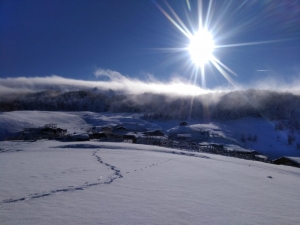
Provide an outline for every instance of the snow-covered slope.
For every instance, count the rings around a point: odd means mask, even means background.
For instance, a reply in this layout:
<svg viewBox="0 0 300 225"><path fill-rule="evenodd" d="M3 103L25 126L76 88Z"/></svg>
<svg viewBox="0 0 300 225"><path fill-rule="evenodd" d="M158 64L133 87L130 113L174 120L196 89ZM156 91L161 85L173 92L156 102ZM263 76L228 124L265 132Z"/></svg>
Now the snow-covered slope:
<svg viewBox="0 0 300 225"><path fill-rule="evenodd" d="M31 128L38 127L42 126L47 123L54 123L69 130L70 132L74 131L78 131L82 129L86 126L86 122L79 116L75 114L64 112L37 111L15 111L13 112L2 112L0 115L0 140L6 135L12 134L17 132L21 132L25 128Z"/></svg>
<svg viewBox="0 0 300 225"><path fill-rule="evenodd" d="M144 145L120 143L84 142L65 143L45 140L33 142L6 141L1 142L0 165L1 170L0 183L0 218L1 224L45 224L175 224L281 224L294 225L299 224L300 218L299 212L300 202L300 172L299 168L288 167L215 155L196 153L191 155L172 149Z"/></svg>
<svg viewBox="0 0 300 225"><path fill-rule="evenodd" d="M192 121L191 125L185 126L177 126L168 130L169 133L191 133L193 137L199 137L204 142L214 143L233 144L238 145L244 148L255 150L262 154L266 155L273 159L283 156L300 156L300 151L295 144L300 143L300 134L295 132L295 141L292 145L288 145L288 135L289 131L278 131L274 129L274 123L260 118L244 118L237 120L213 121L208 122L202 121ZM209 138L198 134L202 131L209 132L210 136ZM245 137L245 141L240 140L243 135ZM254 141L254 136L257 139Z"/></svg>
<svg viewBox="0 0 300 225"><path fill-rule="evenodd" d="M237 120L214 121L190 120L187 126L179 126L180 121L173 120L167 121L152 121L150 122L140 119L141 114L119 113L104 113L82 112L60 112L38 111L15 111L13 112L4 112L0 113L0 140L4 140L4 138L13 135L17 132L21 132L25 127L37 127L42 126L46 123L55 123L60 127L68 130L69 133L77 132L86 132L87 128L95 127L123 125L132 130L139 131L161 129L169 134L191 133L194 137L198 138L198 142L202 141L210 143L221 143L238 145L244 148L253 149L274 159L283 156L300 156L300 151L296 146L300 141L300 135L295 131L295 140L292 145L288 145L287 137L288 137L289 130L277 131L274 128L274 123L261 118L245 118ZM200 133L203 131L208 132L211 136L207 138ZM245 142L240 141L244 134ZM252 140L256 137L255 141Z"/></svg>
<svg viewBox="0 0 300 225"><path fill-rule="evenodd" d="M39 127L44 126L44 124L51 123L57 124L60 127L68 130L69 133L77 132L81 132L85 131L93 126L113 126L122 124L137 130L156 129L161 128L157 125L143 120L137 119L141 116L137 114L119 113L104 113L82 112L64 112L42 111L15 111L11 112L4 112L0 113L0 141L6 137L22 131L24 128Z"/></svg>

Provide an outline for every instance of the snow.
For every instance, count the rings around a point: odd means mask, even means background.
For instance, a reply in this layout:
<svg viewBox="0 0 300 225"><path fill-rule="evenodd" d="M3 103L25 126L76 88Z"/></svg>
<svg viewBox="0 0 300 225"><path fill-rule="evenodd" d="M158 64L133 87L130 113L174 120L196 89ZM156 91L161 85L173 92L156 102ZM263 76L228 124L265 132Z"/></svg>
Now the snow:
<svg viewBox="0 0 300 225"><path fill-rule="evenodd" d="M266 156L262 155L256 155L254 156L262 160L267 160L268 158Z"/></svg>
<svg viewBox="0 0 300 225"><path fill-rule="evenodd" d="M70 133L81 131L86 127L86 123L83 118L75 114L68 112L61 112L39 111L14 111L12 112L2 112L0 115L0 140L3 139L4 134L12 134L16 132L21 132L25 128L34 128L41 127L48 123L58 124L58 128L59 127L68 129L68 132L72 132Z"/></svg>
<svg viewBox="0 0 300 225"><path fill-rule="evenodd" d="M14 141L1 141L0 166L1 171L0 182L0 218L1 224L132 224L298 224L300 220L299 210L300 204L300 169L296 168L209 154L199 153L190 154L177 150L153 146L123 143L111 143L94 141L86 142L60 142L48 140L34 142Z"/></svg>
<svg viewBox="0 0 300 225"><path fill-rule="evenodd" d="M228 144L226 145L225 146L228 151L243 152L254 152L254 150L242 148L242 147L235 145Z"/></svg>
<svg viewBox="0 0 300 225"><path fill-rule="evenodd" d="M85 140L89 140L89 135L86 133L73 133L75 134L71 134L70 136L73 140L80 139Z"/></svg>
<svg viewBox="0 0 300 225"><path fill-rule="evenodd" d="M38 111L14 111L12 112L4 112L0 113L0 141L9 136L15 136L17 132L21 132L24 128L44 126L45 123L52 123L57 124L59 128L67 129L70 134L75 133L86 133L88 129L95 127L97 131L101 131L101 128L108 126L112 127L119 125L124 127L131 131L140 132L148 130L161 130L168 134L182 134L187 133L191 134L192 139L196 139L200 142L214 143L218 144L231 145L235 148L245 149L245 151L254 150L261 154L265 155L272 159L275 159L283 156L300 157L300 151L296 146L300 139L300 134L295 132L296 141L292 145L288 145L287 138L289 130L277 131L274 129L276 121L271 121L261 118L244 118L236 120L213 121L195 120L189 120L187 126L179 126L180 121L172 120L168 121L147 121L140 119L141 114L131 113L105 113L83 112L60 112ZM245 134L246 140L248 136L257 136L257 141L251 141L241 142L241 134ZM200 133L204 131L209 132L209 137L204 133Z"/></svg>

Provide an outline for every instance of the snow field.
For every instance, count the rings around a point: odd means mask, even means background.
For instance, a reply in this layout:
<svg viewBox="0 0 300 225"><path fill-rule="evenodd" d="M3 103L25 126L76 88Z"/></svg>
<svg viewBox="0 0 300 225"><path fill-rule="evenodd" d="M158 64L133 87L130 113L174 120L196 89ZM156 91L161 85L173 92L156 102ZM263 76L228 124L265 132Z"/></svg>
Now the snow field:
<svg viewBox="0 0 300 225"><path fill-rule="evenodd" d="M83 142L64 143L52 141L39 141L35 142L2 142L1 148L8 150L0 154L0 219L3 224L297 224L300 220L299 210L300 202L300 169L291 167L274 165L259 162L206 154L194 154L198 157L176 154L181 152L170 149L153 146L119 143Z"/></svg>

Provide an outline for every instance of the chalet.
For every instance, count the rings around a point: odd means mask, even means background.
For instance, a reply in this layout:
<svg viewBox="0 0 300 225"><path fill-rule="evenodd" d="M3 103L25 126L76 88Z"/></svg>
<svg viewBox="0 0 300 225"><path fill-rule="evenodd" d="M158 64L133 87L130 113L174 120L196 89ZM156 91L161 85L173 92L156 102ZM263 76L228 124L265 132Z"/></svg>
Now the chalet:
<svg viewBox="0 0 300 225"><path fill-rule="evenodd" d="M188 123L184 121L179 124L181 126L187 126L188 124Z"/></svg>
<svg viewBox="0 0 300 225"><path fill-rule="evenodd" d="M133 143L137 143L137 137L135 135L131 134L125 134L127 135L123 135L123 141L126 142Z"/></svg>
<svg viewBox="0 0 300 225"><path fill-rule="evenodd" d="M249 159L255 159L255 155L259 155L259 153L257 151L249 149L245 149L238 146L233 146L235 147L230 147L226 148L227 152L228 155L231 156L240 158Z"/></svg>
<svg viewBox="0 0 300 225"><path fill-rule="evenodd" d="M245 149L239 146L235 145L228 145L224 146L223 144L203 142L199 144L199 150L206 152L210 152L211 153L224 155L236 157L245 159L258 160L256 156L260 154L257 151L249 149Z"/></svg>
<svg viewBox="0 0 300 225"><path fill-rule="evenodd" d="M105 126L101 128L101 131L107 133L112 132L112 127L106 126Z"/></svg>
<svg viewBox="0 0 300 225"><path fill-rule="evenodd" d="M67 129L57 128L57 134L61 136L61 135L65 135L67 133Z"/></svg>
<svg viewBox="0 0 300 225"><path fill-rule="evenodd" d="M279 165L284 165L296 167L300 167L300 157L285 157L287 156L283 157L273 160L273 163Z"/></svg>
<svg viewBox="0 0 300 225"><path fill-rule="evenodd" d="M267 162L268 161L268 157L263 155L256 155L254 156L257 161Z"/></svg>
<svg viewBox="0 0 300 225"><path fill-rule="evenodd" d="M224 145L215 143L208 143L204 142L200 144L199 145L200 150L207 152L209 152L217 154L221 154L225 152L226 151L224 147Z"/></svg>
<svg viewBox="0 0 300 225"><path fill-rule="evenodd" d="M24 129L20 137L18 138L23 139L31 139L50 138L60 138L65 135L66 135L67 131L67 129L58 128L56 124L46 124L42 127L34 128L24 128Z"/></svg>
<svg viewBox="0 0 300 225"><path fill-rule="evenodd" d="M44 127L40 128L40 133L42 136L43 137L60 137L66 134L67 133L67 129L58 128L56 124L45 124Z"/></svg>
<svg viewBox="0 0 300 225"><path fill-rule="evenodd" d="M43 137L52 137L56 135L56 128L46 127L42 127L44 128L41 128L40 132Z"/></svg>
<svg viewBox="0 0 300 225"><path fill-rule="evenodd" d="M89 135L87 134L77 134L79 135L74 135L74 139L77 141L89 141L90 139L89 140Z"/></svg>
<svg viewBox="0 0 300 225"><path fill-rule="evenodd" d="M113 132L113 133L121 136L127 133L128 131L128 129L126 127L122 126L117 126L115 127L114 128L112 132Z"/></svg>
<svg viewBox="0 0 300 225"><path fill-rule="evenodd" d="M105 140L109 141L122 142L123 140L123 136L118 134L112 133L107 133L106 136L107 134L107 139Z"/></svg>
<svg viewBox="0 0 300 225"><path fill-rule="evenodd" d="M40 136L39 133L40 132L39 128L25 128L21 134L19 138L25 140L31 140L36 139Z"/></svg>
<svg viewBox="0 0 300 225"><path fill-rule="evenodd" d="M164 136L164 133L160 130L153 130L155 131L150 131L144 132L144 135L149 136Z"/></svg>
<svg viewBox="0 0 300 225"><path fill-rule="evenodd" d="M198 144L194 142L189 142L188 145L193 148L196 147L198 147Z"/></svg>
<svg viewBox="0 0 300 225"><path fill-rule="evenodd" d="M74 132L73 134L69 134L63 137L62 140L67 141L89 141L90 139L89 135L86 133L78 133Z"/></svg>
<svg viewBox="0 0 300 225"><path fill-rule="evenodd" d="M90 140L91 139L103 139L107 138L107 134L104 132L97 132L93 133L89 133Z"/></svg>

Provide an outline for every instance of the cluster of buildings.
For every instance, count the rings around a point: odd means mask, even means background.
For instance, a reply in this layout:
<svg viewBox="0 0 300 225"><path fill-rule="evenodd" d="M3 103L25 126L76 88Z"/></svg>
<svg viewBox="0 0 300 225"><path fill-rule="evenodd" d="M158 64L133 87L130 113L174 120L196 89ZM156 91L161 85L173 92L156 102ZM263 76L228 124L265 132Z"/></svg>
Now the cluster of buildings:
<svg viewBox="0 0 300 225"><path fill-rule="evenodd" d="M189 151L200 152L204 152L252 160L267 162L292 166L296 167L300 167L300 158L296 157L282 157L271 162L266 156L261 155L256 151L242 148L236 145L228 144L213 143L209 138L209 132L203 131L200 132L202 136L202 140L194 138L191 133L174 133L167 135L162 130L136 130L128 128L124 125L96 127L92 127L87 133L78 133L68 134L66 129L59 128L56 124L46 124L42 127L36 128L26 128L17 139L22 140L36 140L45 138L50 139L55 139L63 141L87 141L94 139L102 141L135 143L140 144L154 145L179 149ZM182 122L179 126L186 126L187 122Z"/></svg>
<svg viewBox="0 0 300 225"><path fill-rule="evenodd" d="M67 134L67 129L64 129L57 127L57 124L46 124L42 127L36 128L25 128L18 138L17 139L25 140L29 140L46 139L44 138L48 139L61 138Z"/></svg>

